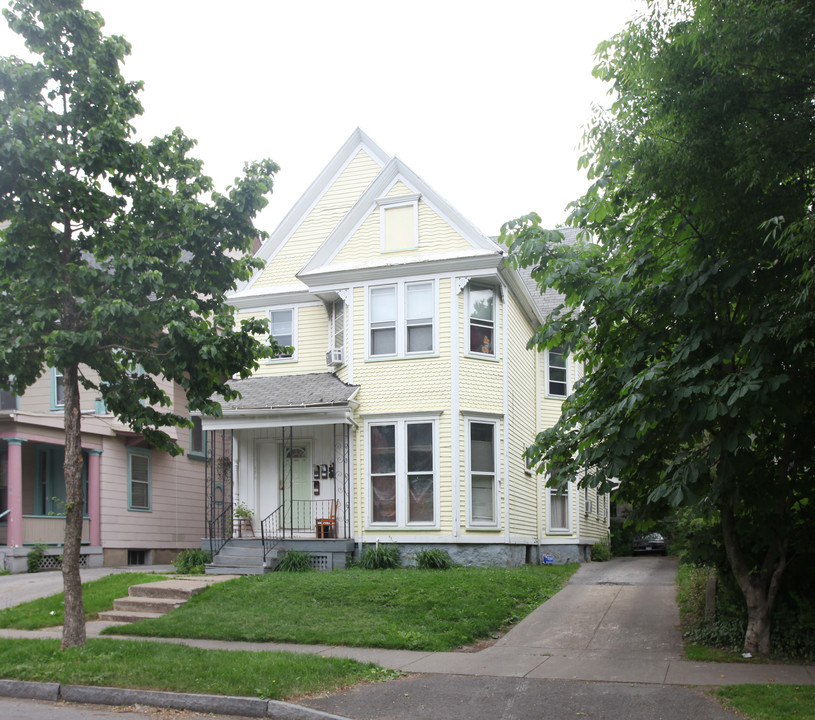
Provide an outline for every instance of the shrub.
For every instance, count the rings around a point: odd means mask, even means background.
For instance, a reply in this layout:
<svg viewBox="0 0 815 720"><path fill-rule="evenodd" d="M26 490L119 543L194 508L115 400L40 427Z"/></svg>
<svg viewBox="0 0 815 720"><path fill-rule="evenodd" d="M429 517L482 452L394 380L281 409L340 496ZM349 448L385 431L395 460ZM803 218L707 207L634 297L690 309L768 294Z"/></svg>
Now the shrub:
<svg viewBox="0 0 815 720"><path fill-rule="evenodd" d="M205 565L211 561L211 556L209 552L202 549L187 549L180 552L172 562L178 573L185 574L204 574L205 570Z"/></svg>
<svg viewBox="0 0 815 720"><path fill-rule="evenodd" d="M292 572L303 572L312 570L310 553L296 550L289 550L282 555L277 566L277 571Z"/></svg>
<svg viewBox="0 0 815 720"><path fill-rule="evenodd" d="M596 543L591 546L591 560L594 562L604 562L610 560L612 555L610 546L606 543Z"/></svg>
<svg viewBox="0 0 815 720"><path fill-rule="evenodd" d="M423 549L416 553L415 557L418 569L441 569L439 570L449 569L455 566L447 551L439 549Z"/></svg>
<svg viewBox="0 0 815 720"><path fill-rule="evenodd" d="M369 570L382 569L393 569L401 566L401 555L398 549L395 545L377 545L364 548L361 554L358 565L361 568Z"/></svg>
<svg viewBox="0 0 815 720"><path fill-rule="evenodd" d="M34 573L38 572L48 546L44 544L36 544L27 552L27 573Z"/></svg>

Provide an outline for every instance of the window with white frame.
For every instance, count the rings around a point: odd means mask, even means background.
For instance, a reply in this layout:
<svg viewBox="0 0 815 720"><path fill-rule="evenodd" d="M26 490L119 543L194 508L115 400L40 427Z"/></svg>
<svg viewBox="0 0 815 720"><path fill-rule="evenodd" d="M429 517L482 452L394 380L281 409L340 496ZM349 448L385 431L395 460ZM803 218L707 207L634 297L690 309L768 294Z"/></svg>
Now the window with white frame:
<svg viewBox="0 0 815 720"><path fill-rule="evenodd" d="M369 460L370 524L389 524L403 527L418 525L432 525L436 523L436 424L434 420L424 419L402 419L368 424Z"/></svg>
<svg viewBox="0 0 815 720"><path fill-rule="evenodd" d="M547 395L555 397L567 397L567 359L562 346L557 346L547 350Z"/></svg>
<svg viewBox="0 0 815 720"><path fill-rule="evenodd" d="M496 457L497 449L497 423L478 420L469 420L467 428L467 442L469 505L469 521L471 525L480 525L493 526L497 525L497 461Z"/></svg>
<svg viewBox="0 0 815 720"><path fill-rule="evenodd" d="M496 306L495 297L496 293L494 288L475 283L471 283L468 287L468 311L469 345L468 349L470 353L495 357L495 310Z"/></svg>
<svg viewBox="0 0 815 720"><path fill-rule="evenodd" d="M63 372L54 367L52 370L52 408L56 409L64 407L65 400L64 397L64 379Z"/></svg>
<svg viewBox="0 0 815 720"><path fill-rule="evenodd" d="M570 505L570 494L569 489L562 489L550 487L547 490L548 509L547 514L547 532L552 533L567 533L571 531Z"/></svg>
<svg viewBox="0 0 815 720"><path fill-rule="evenodd" d="M393 285L375 286L369 289L368 317L369 327L368 357L403 357L433 353L436 345L436 283L432 281L401 282Z"/></svg>
<svg viewBox="0 0 815 720"><path fill-rule="evenodd" d="M379 200L381 228L381 252L392 252L408 250L412 250L418 247L418 195L398 198L388 198Z"/></svg>
<svg viewBox="0 0 815 720"><path fill-rule="evenodd" d="M294 353L294 348L296 344L296 315L294 309L277 309L269 311L269 328L270 336L274 338L281 347L281 351L274 356L281 359L292 358Z"/></svg>
<svg viewBox="0 0 815 720"><path fill-rule="evenodd" d="M345 302L341 299L337 299L332 304L331 321L332 343L331 349L343 350L345 345Z"/></svg>
<svg viewBox="0 0 815 720"><path fill-rule="evenodd" d="M149 451L128 449L128 510L151 511L151 456Z"/></svg>

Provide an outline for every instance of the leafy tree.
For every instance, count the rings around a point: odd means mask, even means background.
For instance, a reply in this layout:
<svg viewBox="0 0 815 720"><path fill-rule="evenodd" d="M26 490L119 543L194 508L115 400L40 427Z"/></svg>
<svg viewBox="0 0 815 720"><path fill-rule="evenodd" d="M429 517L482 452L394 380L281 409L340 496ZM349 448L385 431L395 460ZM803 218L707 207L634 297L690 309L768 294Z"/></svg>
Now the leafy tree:
<svg viewBox="0 0 815 720"><path fill-rule="evenodd" d="M540 349L564 343L586 367L586 380L577 383L557 425L539 435L531 456L552 473L552 482L561 485L584 472L583 483L609 490L612 478L620 478L622 495L651 507L693 505L720 522L728 563L745 599L749 619L743 648L756 654L769 652L771 615L782 574L795 563L796 538L815 525L812 501L815 496L815 300L813 290L815 159L815 2L811 0L689 0L651 4L648 12L598 48L597 75L610 83L614 102L609 112L597 111L587 131L583 163L593 184L573 206L569 223L586 230L584 239L569 245L558 232L543 229L535 213L506 224L501 232L515 263L531 267L541 287L555 287L566 298L530 342Z"/></svg>
<svg viewBox="0 0 815 720"><path fill-rule="evenodd" d="M36 63L12 57L0 58L0 375L0 384L21 394L51 365L64 375L66 523L63 563L65 598L64 648L85 643L84 615L78 566L83 503L79 385L103 397L106 407L158 449L180 452L163 428L190 425L185 411L174 411L156 379L163 378L182 385L190 408L216 414L213 393L234 397L227 383L234 374L245 376L268 351L255 337L265 331L265 323L251 320L236 327L224 294L252 273L253 261L244 256L256 234L251 220L265 204L277 166L269 160L246 165L245 174L224 195L213 191L212 181L202 173L202 163L188 154L195 144L178 129L147 144L134 140L131 120L143 111L137 96L142 83L125 81L119 68L130 47L122 37L102 35L103 17L82 7L81 0L14 0L4 14L11 28L22 36Z"/></svg>

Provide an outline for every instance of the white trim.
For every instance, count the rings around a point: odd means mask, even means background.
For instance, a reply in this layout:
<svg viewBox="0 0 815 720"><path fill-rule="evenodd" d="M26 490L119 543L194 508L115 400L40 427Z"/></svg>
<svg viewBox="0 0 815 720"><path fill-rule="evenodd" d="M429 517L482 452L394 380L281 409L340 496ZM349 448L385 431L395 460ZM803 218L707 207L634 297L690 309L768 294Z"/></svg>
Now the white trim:
<svg viewBox="0 0 815 720"><path fill-rule="evenodd" d="M544 394L546 398L557 400L565 400L570 393L571 387L571 383L570 360L569 355L564 352L562 356L565 368L565 393L562 395L557 395L550 393L549 383L550 369L550 349L545 349L545 360ZM557 369L563 369L558 367Z"/></svg>
<svg viewBox="0 0 815 720"><path fill-rule="evenodd" d="M499 488L502 480L501 475L500 451L501 423L499 419L486 417L482 414L474 415L467 414L465 418L465 439L466 517L466 530L500 530L500 499ZM473 423L493 426L493 463L494 471L493 494L493 521L475 521L472 517L472 506L471 427Z"/></svg>
<svg viewBox="0 0 815 720"><path fill-rule="evenodd" d="M402 205L417 204L421 197L421 193L413 193L413 194L391 197L384 197L380 198L375 201L377 206L397 206Z"/></svg>
<svg viewBox="0 0 815 720"><path fill-rule="evenodd" d="M414 358L435 357L439 356L439 323L440 284L435 276L428 278L418 278L381 284L370 284L363 286L366 298L365 309L365 361L375 361ZM432 332L433 347L428 351L417 351L409 352L407 348L407 286L430 284L433 301ZM371 291L379 289L390 288L394 288L396 315L394 319L394 330L395 336L394 353L372 355L371 326Z"/></svg>
<svg viewBox="0 0 815 720"><path fill-rule="evenodd" d="M363 441L364 447L363 473L364 491L366 509L364 523L364 531L428 530L440 530L440 434L438 418L441 413L416 413L401 413L375 417L367 416L365 420ZM408 517L409 498L408 493L407 444L407 427L412 424L430 424L432 429L433 447L433 521L409 522ZM375 522L372 517L373 503L371 495L370 469L370 432L372 427L394 425L395 481L395 502L396 518L394 522Z"/></svg>
<svg viewBox="0 0 815 720"><path fill-rule="evenodd" d="M574 518L575 514L573 505L574 501L573 494L573 483L569 483L566 489L566 506L568 515L566 528L553 528L551 524L551 518L552 516L550 499L552 494L557 492L557 488L545 486L546 510L546 535L570 535L574 534Z"/></svg>
<svg viewBox="0 0 815 720"><path fill-rule="evenodd" d="M461 530L461 426L459 421L460 407L460 358L459 345L460 341L459 318L459 292L453 278L451 278L450 289L451 331L451 429L452 446L451 459L452 524L453 537L459 537Z"/></svg>
<svg viewBox="0 0 815 720"><path fill-rule="evenodd" d="M416 194L407 197L407 199L401 198L387 198L388 202L376 201L379 207L380 217L380 253L384 254L401 252L418 249L419 245L419 225L418 202L420 195ZM386 213L390 210L404 207L412 207L413 233L412 245L405 247L401 247L390 249L387 248L386 226Z"/></svg>
<svg viewBox="0 0 815 720"><path fill-rule="evenodd" d="M509 439L511 431L511 417L509 411L509 366L507 354L507 343L502 343L503 379L504 409L505 418L502 428L502 434L504 453L504 472L503 495L506 539L508 542L510 535L510 493L511 485L509 481L510 475L510 446ZM508 304L505 300L503 289L503 284L499 288L502 310L502 327L508 328ZM497 339L497 330L494 334Z"/></svg>
<svg viewBox="0 0 815 720"><path fill-rule="evenodd" d="M269 323L269 335L273 337L272 330L272 313L277 312L291 312L291 345L293 348L293 355L267 358L267 363L276 364L281 364L297 362L298 358L298 306L276 306L267 308L266 312Z"/></svg>

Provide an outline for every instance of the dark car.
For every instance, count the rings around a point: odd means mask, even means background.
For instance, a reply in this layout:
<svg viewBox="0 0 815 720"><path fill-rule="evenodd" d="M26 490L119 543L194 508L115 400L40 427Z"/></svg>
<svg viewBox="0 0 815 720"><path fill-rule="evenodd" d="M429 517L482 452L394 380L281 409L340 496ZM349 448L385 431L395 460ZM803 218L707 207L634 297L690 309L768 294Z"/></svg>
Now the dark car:
<svg viewBox="0 0 815 720"><path fill-rule="evenodd" d="M658 533L653 532L651 533L641 533L636 535L632 542L632 554L657 553L662 555L666 555L666 543L664 537Z"/></svg>

